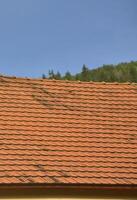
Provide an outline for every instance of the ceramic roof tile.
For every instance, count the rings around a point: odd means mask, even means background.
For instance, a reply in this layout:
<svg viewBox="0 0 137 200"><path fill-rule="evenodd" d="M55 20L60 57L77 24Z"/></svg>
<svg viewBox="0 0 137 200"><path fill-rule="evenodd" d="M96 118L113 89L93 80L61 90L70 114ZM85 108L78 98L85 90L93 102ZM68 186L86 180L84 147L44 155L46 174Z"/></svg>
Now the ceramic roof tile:
<svg viewBox="0 0 137 200"><path fill-rule="evenodd" d="M41 183L46 184L110 184L118 185L122 184L129 185L137 184L137 84L125 83L108 83L63 81L40 79L14 78L1 76L0 79L0 184L19 184L30 183L37 184Z"/></svg>

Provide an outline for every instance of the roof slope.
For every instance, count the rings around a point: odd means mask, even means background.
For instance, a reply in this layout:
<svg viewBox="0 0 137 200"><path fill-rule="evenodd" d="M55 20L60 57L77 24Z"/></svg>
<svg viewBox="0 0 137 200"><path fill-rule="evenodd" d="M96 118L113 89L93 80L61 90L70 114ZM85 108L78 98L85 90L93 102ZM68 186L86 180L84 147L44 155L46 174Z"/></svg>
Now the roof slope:
<svg viewBox="0 0 137 200"><path fill-rule="evenodd" d="M137 84L132 84L104 83L59 81L53 80L29 79L18 78L0 77L0 184L22 183L69 184L137 184Z"/></svg>

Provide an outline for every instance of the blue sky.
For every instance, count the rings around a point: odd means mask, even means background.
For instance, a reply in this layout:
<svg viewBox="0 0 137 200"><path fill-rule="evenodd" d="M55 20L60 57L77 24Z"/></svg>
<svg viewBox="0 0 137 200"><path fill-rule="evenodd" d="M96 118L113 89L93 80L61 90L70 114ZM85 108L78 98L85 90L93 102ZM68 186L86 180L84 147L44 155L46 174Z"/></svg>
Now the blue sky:
<svg viewBox="0 0 137 200"><path fill-rule="evenodd" d="M62 73L66 72L68 70L73 73L79 72L83 64L85 64L90 68L96 67L105 64L114 64L133 60L137 60L137 0L0 0L0 73L10 75L33 77L40 77L43 73L47 73L49 69L58 70Z"/></svg>

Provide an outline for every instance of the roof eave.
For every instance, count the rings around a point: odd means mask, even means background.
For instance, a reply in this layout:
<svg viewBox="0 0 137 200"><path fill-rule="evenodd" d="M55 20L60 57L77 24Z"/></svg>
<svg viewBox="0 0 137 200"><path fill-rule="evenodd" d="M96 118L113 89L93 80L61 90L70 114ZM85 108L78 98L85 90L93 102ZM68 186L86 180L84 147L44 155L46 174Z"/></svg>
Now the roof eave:
<svg viewBox="0 0 137 200"><path fill-rule="evenodd" d="M32 188L39 189L81 189L100 190L137 190L137 184L106 184L49 184L33 183L15 184L11 183L13 184L0 184L0 189L12 189L16 188L23 189L34 189Z"/></svg>

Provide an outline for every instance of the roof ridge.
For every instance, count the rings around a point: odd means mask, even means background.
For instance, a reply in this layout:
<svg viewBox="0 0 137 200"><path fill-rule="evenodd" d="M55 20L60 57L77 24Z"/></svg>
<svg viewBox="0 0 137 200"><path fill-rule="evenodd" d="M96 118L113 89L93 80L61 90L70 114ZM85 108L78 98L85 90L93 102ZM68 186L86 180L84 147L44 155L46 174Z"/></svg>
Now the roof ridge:
<svg viewBox="0 0 137 200"><path fill-rule="evenodd" d="M101 82L97 81L88 81L72 80L62 80L52 79L44 78L46 79L41 78L25 77L15 76L1 75L0 73L0 78L16 79L23 80L28 80L37 81L41 81L56 82L61 82L68 83L66 82L71 83L77 83L92 84L102 84L106 85L104 84L109 85L137 85L137 83L135 82L111 82L99 81Z"/></svg>

